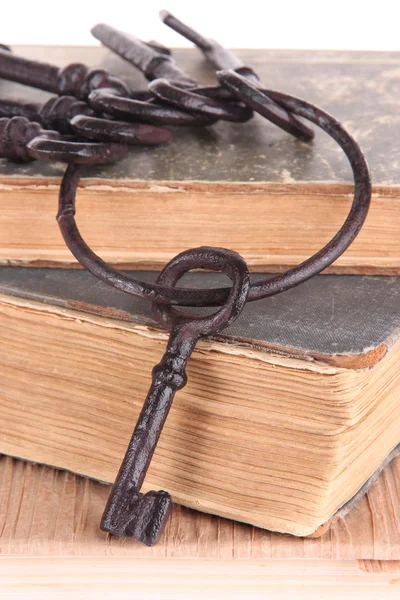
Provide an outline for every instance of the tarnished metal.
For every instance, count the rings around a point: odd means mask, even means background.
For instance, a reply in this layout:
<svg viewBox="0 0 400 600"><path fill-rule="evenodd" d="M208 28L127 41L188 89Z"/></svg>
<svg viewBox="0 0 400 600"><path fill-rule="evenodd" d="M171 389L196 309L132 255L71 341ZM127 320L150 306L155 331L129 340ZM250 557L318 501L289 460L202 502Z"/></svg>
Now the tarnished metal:
<svg viewBox="0 0 400 600"><path fill-rule="evenodd" d="M72 118L70 122L74 133L87 139L97 141L105 141L130 145L156 145L167 142L172 138L172 133L170 130L152 125L141 123L129 123L121 121L93 117L80 114Z"/></svg>
<svg viewBox="0 0 400 600"><path fill-rule="evenodd" d="M260 81L257 75L250 67L245 66L239 58L234 55L231 51L226 49L216 41L205 37L198 32L181 21L173 15L168 10L161 10L159 14L162 21L172 29L193 43L201 50L204 55L213 65L216 70L231 69L244 75L256 82Z"/></svg>
<svg viewBox="0 0 400 600"><path fill-rule="evenodd" d="M76 134L89 140L120 143L129 145L144 144L152 145L169 141L173 134L167 129L139 123L131 123L107 119L98 116L87 103L72 96L53 96L44 103L26 102L22 100L11 98L0 98L0 117L12 118L14 116L22 116L32 121L38 122L46 129L56 130L63 134Z"/></svg>
<svg viewBox="0 0 400 600"><path fill-rule="evenodd" d="M12 118L14 116L22 116L31 121L39 122L46 129L51 129L59 132L63 134L72 134L73 130L69 121L76 115L81 115L94 116L95 114L88 104L72 96L52 96L47 101L42 103L36 102L28 102L20 99L3 97L0 98L0 117Z"/></svg>
<svg viewBox="0 0 400 600"><path fill-rule="evenodd" d="M99 24L92 28L92 34L106 46L141 71L150 82L149 88L159 98L192 114L217 119L239 122L244 122L251 118L252 112L249 108L234 101L229 101L203 96L199 84L179 68L172 56L159 51L134 36L126 34L106 24ZM193 88L197 92L192 92Z"/></svg>
<svg viewBox="0 0 400 600"><path fill-rule="evenodd" d="M30 153L34 158L42 160L64 162L70 164L78 164L82 165L93 164L106 164L115 162L122 159L127 154L128 148L122 144L104 143L96 143L52 139L44 139L37 137L27 144Z"/></svg>
<svg viewBox="0 0 400 600"><path fill-rule="evenodd" d="M241 122L247 121L252 115L252 105L244 100L242 105L235 102L236 94L231 94L228 87L202 87L177 66L172 56L159 51L134 36L126 34L106 24L98 24L92 30L92 34L106 46L141 71L150 82L149 89L159 100L192 114L210 118ZM260 84L258 78L251 68L243 65L239 59L215 41L207 39L165 11L162 11L161 16L164 22L196 44L217 69L232 69L256 85ZM314 135L313 131L294 115L269 98L269 103L265 102L261 115L294 136L304 140L311 140ZM103 110L114 111L113 99L108 92L108 103L104 103L104 91L93 93L90 99L92 104ZM120 114L134 116L135 106L124 99L119 99ZM149 112L145 115L149 119Z"/></svg>
<svg viewBox="0 0 400 600"><path fill-rule="evenodd" d="M225 49L216 41L206 38L192 28L188 26L167 11L161 11L160 16L163 22L196 45L213 65L216 70L231 70L240 75L256 87L261 86L258 76L250 67L246 66L231 52ZM264 117L292 135L301 139L310 140L314 137L313 131L298 118L266 96L261 113ZM151 90L162 98L176 104L176 91L172 86L168 87L163 81L163 84L156 82L149 86ZM189 103L191 99L188 95L186 99L181 91L178 105L185 109L185 101ZM242 100L248 107L254 109L253 104L249 101L249 97L234 95ZM222 95L217 87L213 94ZM227 84L225 90L233 91ZM203 90L203 94L207 95L211 92Z"/></svg>
<svg viewBox="0 0 400 600"><path fill-rule="evenodd" d="M192 78L179 68L172 56L144 42L132 34L127 34L113 27L106 24L101 23L94 26L91 30L92 35L108 48L125 60L140 70L149 81L162 77L172 81L192 86L197 84Z"/></svg>
<svg viewBox="0 0 400 600"><path fill-rule="evenodd" d="M39 124L35 122L30 122L27 118L16 116L10 119L6 118L0 118L0 157L17 162L28 162L36 159L28 145L28 144L36 139L47 140L60 140L60 134L55 131L44 131Z"/></svg>
<svg viewBox="0 0 400 600"><path fill-rule="evenodd" d="M131 92L125 82L103 69L91 68L81 63L72 63L62 68L48 63L27 59L10 52L4 47L0 52L0 78L30 86L63 96L73 96L78 99L87 101L93 110L99 113L104 112L108 114L125 120L142 122L157 125L201 125L212 124L216 119L198 114L194 115L168 105L160 106L156 101L156 96L150 92ZM149 50L161 55L168 55L159 45L143 44Z"/></svg>
<svg viewBox="0 0 400 600"><path fill-rule="evenodd" d="M39 123L30 121L24 117L16 116L10 119L0 117L0 157L19 162L28 162L36 159L81 164L102 164L118 161L126 155L127 147L120 144L79 142L62 139L59 132L42 129Z"/></svg>
<svg viewBox="0 0 400 600"><path fill-rule="evenodd" d="M225 71L217 71L218 80L233 94L243 101L254 110L289 133L297 137L302 138L309 139L308 132L311 130L295 117L292 112L288 110L282 105L271 97L266 90L260 89L260 87L236 71L230 70Z"/></svg>
<svg viewBox="0 0 400 600"><path fill-rule="evenodd" d="M158 99L192 112L216 119L238 122L244 122L248 120L252 117L253 113L248 107L230 102L224 101L203 95L200 88L198 86L190 88L177 85L163 78L154 80L149 83L149 90L155 93Z"/></svg>
<svg viewBox="0 0 400 600"><path fill-rule="evenodd" d="M245 263L239 255L232 251L216 248L203 247L189 250L178 255L169 262L157 278L157 283L172 289L184 273L192 269L206 269L224 272L232 280L232 286L225 304L209 317L198 317L184 314L171 307L153 304L153 315L162 326L170 330L170 335L165 353L159 364L153 369L151 386L138 419L135 429L116 479L102 518L101 529L116 535L130 536L149 546L156 544L165 526L172 504L170 494L165 491L152 491L142 494L140 490L164 424L172 404L175 392L185 386L187 381L186 364L198 340L202 337L216 333L225 328L239 316L245 304L249 287L249 274Z"/></svg>
<svg viewBox="0 0 400 600"><path fill-rule="evenodd" d="M90 95L89 100L90 104L95 110L109 114L119 118L157 125L182 126L204 126L213 124L217 119L207 116L199 114L195 115L175 108L169 105L159 103L154 95L150 93L150 98L146 99L142 99L143 93L138 93L139 98L118 96L112 91L106 89L93 91ZM146 92L144 97L148 96L148 92Z"/></svg>
<svg viewBox="0 0 400 600"><path fill-rule="evenodd" d="M81 100L86 100L92 90L103 88L112 89L115 93L128 96L130 92L129 88L121 79L114 76L104 69L91 68L81 63L73 63L61 68L52 64L29 59L17 55L13 52L0 49L0 78L47 91L54 94L61 95L73 96Z"/></svg>
<svg viewBox="0 0 400 600"><path fill-rule="evenodd" d="M247 301L264 298L283 292L305 281L329 266L347 249L359 232L367 215L371 197L371 182L368 166L360 147L354 139L338 121L321 109L303 100L267 89L268 96L292 113L301 116L318 126L332 137L344 151L352 167L355 185L353 202L345 222L333 238L320 250L307 260L285 272L252 284ZM80 177L80 169L72 164L66 171L60 189L60 201L57 219L66 244L79 262L94 275L109 284L127 293L161 303L186 306L212 306L219 305L226 301L229 290L224 288L206 290L176 289L138 280L114 268L105 262L88 247L79 232L75 219L76 192ZM240 77L233 72L229 72L229 77Z"/></svg>

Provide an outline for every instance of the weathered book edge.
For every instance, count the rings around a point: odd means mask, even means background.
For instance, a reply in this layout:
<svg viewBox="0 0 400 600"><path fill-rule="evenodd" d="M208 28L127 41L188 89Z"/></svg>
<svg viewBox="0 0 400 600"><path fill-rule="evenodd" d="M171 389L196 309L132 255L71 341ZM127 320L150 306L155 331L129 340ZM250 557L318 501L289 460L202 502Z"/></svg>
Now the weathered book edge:
<svg viewBox="0 0 400 600"><path fill-rule="evenodd" d="M341 507L337 511L330 520L323 524L312 534L306 537L315 538L322 536L337 520L345 517L357 504L368 491L378 478L380 474L389 463L400 454L400 442L388 455L386 458L353 497L349 500Z"/></svg>

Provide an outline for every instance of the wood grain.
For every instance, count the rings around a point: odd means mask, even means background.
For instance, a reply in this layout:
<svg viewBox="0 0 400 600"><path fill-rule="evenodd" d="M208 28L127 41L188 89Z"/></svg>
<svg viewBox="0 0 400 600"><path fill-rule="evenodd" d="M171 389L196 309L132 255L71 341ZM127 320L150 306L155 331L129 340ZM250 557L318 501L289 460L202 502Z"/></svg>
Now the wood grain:
<svg viewBox="0 0 400 600"><path fill-rule="evenodd" d="M302 560L237 561L231 560L215 562L173 558L152 560L123 558L30 558L8 557L0 559L1 597L6 600L64 600L73 598L88 600L130 600L138 598L145 600L202 600L206 599L219 600L285 600L335 600L342 598L353 600L394 600L399 598L400 580L398 573L383 572L377 573L364 572L356 561Z"/></svg>
<svg viewBox="0 0 400 600"><path fill-rule="evenodd" d="M67 472L2 456L0 463L0 553L4 555L27 556L62 556L119 557L222 560L311 559L400 561L400 458L396 458L384 470L377 481L354 509L344 518L339 519L328 533L317 539L304 539L273 533L225 519L175 505L171 518L160 544L149 549L130 539L118 539L100 531L98 524L111 487ZM388 571L387 565L367 562L361 565L367 571ZM397 571L398 564L390 563Z"/></svg>

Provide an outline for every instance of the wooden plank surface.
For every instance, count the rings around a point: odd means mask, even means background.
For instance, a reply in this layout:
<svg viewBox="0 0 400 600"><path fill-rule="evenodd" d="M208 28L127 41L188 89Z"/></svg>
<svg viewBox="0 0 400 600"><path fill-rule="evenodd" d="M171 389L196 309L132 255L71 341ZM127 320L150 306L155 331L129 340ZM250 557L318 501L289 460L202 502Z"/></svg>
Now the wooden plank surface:
<svg viewBox="0 0 400 600"><path fill-rule="evenodd" d="M216 562L181 559L157 559L153 560L122 558L26 558L11 557L0 559L1 600L55 600L76 598L80 600L161 600L259 600L335 600L342 598L349 600L398 600L400 592L400 579L398 573L383 572L375 573L363 571L357 561L299 560L235 561L231 560Z"/></svg>
<svg viewBox="0 0 400 600"><path fill-rule="evenodd" d="M327 533L318 539L301 539L274 533L181 507L175 506L164 536L158 545L152 548L144 547L133 540L114 538L100 531L98 526L110 487L66 472L17 460L2 456L0 463L0 553L4 555L25 556L50 556L129 557L159 559L206 559L219 561L228 560L304 559L363 560L363 570L368 572L387 571L383 563L372 563L364 561L400 561L400 458L396 458L381 474L378 480L356 507L344 518L339 519Z"/></svg>

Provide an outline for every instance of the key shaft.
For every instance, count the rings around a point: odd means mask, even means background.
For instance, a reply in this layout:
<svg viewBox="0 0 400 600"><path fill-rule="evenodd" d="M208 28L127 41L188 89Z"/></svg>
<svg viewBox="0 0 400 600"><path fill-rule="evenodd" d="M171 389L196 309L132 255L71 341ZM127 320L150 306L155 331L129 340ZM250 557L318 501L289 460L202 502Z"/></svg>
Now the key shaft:
<svg viewBox="0 0 400 600"><path fill-rule="evenodd" d="M186 365L197 340L191 336L187 329L177 326L171 332L166 351L160 363L153 368L151 386L145 401L124 458L102 519L101 528L116 535L135 537L147 545L154 545L162 531L160 520L167 519L172 505L171 497L167 492L161 491L144 495L139 492L155 450L161 432L171 407L176 391L183 388L187 383ZM155 502L158 504L159 517L154 524L152 519L145 519Z"/></svg>

